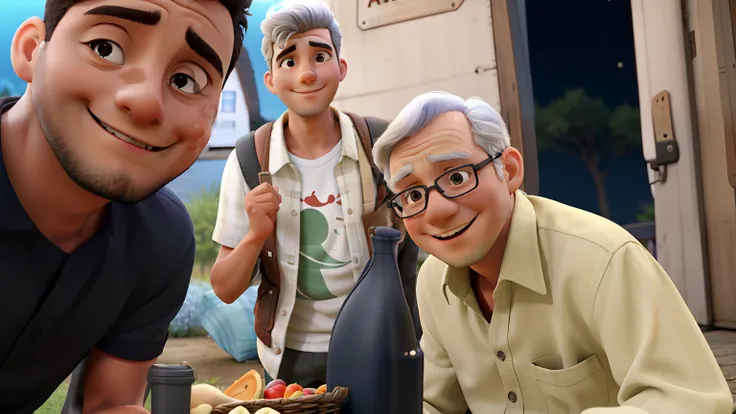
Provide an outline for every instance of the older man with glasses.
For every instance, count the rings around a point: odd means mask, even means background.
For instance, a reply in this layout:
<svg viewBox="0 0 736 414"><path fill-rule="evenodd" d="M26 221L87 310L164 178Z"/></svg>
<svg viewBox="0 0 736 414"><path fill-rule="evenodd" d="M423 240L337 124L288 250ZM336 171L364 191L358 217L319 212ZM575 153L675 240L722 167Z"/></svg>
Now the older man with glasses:
<svg viewBox="0 0 736 414"><path fill-rule="evenodd" d="M520 190L524 174L522 155L512 146L502 117L489 105L476 97L466 100L440 91L419 95L403 109L374 146L374 158L392 190L390 204L417 245L431 255L418 275L417 298L423 333L421 344L425 354L424 413L460 414L469 409L475 413L554 413L609 414L680 413L723 414L732 413L732 399L727 383L703 335L672 281L647 250L624 229L602 217L544 198L528 195Z"/></svg>

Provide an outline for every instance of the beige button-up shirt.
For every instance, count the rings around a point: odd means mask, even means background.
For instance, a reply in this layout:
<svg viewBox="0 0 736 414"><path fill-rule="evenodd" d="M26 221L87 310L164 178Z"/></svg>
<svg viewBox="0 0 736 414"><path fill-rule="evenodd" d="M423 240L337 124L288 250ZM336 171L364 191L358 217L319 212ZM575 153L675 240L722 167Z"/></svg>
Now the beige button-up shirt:
<svg viewBox="0 0 736 414"><path fill-rule="evenodd" d="M495 306L490 324L485 320L469 283L468 268L452 268L432 257L425 262L418 277L418 305L424 333L421 343L425 356L424 413L463 414L468 407L475 414L731 414L732 398L724 377L702 333L672 281L647 250L624 229L600 217L541 197L529 196L520 191L516 193L515 210L497 287L494 293Z"/></svg>

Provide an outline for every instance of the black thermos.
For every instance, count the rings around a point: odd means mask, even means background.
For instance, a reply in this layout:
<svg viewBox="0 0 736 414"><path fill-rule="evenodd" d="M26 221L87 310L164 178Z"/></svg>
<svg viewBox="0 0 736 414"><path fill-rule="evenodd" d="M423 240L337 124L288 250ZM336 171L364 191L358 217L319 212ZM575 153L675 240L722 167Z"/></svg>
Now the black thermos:
<svg viewBox="0 0 736 414"><path fill-rule="evenodd" d="M185 364L175 365L155 364L149 369L148 376L148 382L150 386L151 394L151 414L185 414L190 412L191 396L191 388L195 378L193 369L189 366Z"/></svg>

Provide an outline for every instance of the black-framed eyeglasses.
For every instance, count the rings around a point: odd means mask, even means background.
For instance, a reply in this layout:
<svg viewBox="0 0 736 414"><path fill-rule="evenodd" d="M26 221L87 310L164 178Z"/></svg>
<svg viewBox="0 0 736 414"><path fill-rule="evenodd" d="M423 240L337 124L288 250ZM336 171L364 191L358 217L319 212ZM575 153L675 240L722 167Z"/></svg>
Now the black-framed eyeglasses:
<svg viewBox="0 0 736 414"><path fill-rule="evenodd" d="M394 195L390 195L388 202L393 211L399 218L404 219L418 215L425 211L428 205L429 194L434 188L444 197L448 199L456 198L464 195L474 190L478 185L478 179L477 172L481 169L500 157L503 153L497 153L476 164L467 164L459 166L445 172L434 181L434 185L429 187L422 185L412 186Z"/></svg>

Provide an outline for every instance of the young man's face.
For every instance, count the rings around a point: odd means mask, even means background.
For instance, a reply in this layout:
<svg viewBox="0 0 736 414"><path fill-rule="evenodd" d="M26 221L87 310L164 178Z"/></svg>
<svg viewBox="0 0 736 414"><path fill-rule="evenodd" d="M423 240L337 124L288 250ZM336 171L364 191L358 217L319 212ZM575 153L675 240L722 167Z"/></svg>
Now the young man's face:
<svg viewBox="0 0 736 414"><path fill-rule="evenodd" d="M217 110L225 73L231 60L234 38L232 19L225 7L217 1L167 0L88 0L71 7L55 29L49 42L41 47L45 27L26 23L13 40L32 51L30 83L35 110L47 138L60 162L72 179L85 189L111 200L133 202L145 198L182 173L193 164L208 141Z"/></svg>
<svg viewBox="0 0 736 414"><path fill-rule="evenodd" d="M303 117L309 117L321 114L331 105L339 85L346 75L347 66L344 60L336 57L329 30L325 29L316 29L292 36L283 48L273 45L272 69L264 75L265 84L270 91L278 96L290 110Z"/></svg>
<svg viewBox="0 0 736 414"><path fill-rule="evenodd" d="M454 199L447 199L435 189L426 194L420 189L413 189L401 194L408 210L420 211L427 199L428 203L425 212L403 220L407 231L420 248L448 264L458 267L470 266L485 257L498 238L511 213L513 205L513 194L519 187L523 173L520 154L513 148L507 148L498 159L506 165L504 181L499 179L491 162L477 171L477 182L471 169L452 170L467 164L476 164L488 159L490 155L475 143L468 119L461 112L448 112L438 117L415 135L399 143L393 150L390 157L391 185L392 191L397 194L416 185L433 186L440 175L444 177L439 183L448 193L454 191L458 194L470 189L477 183L476 188Z"/></svg>

